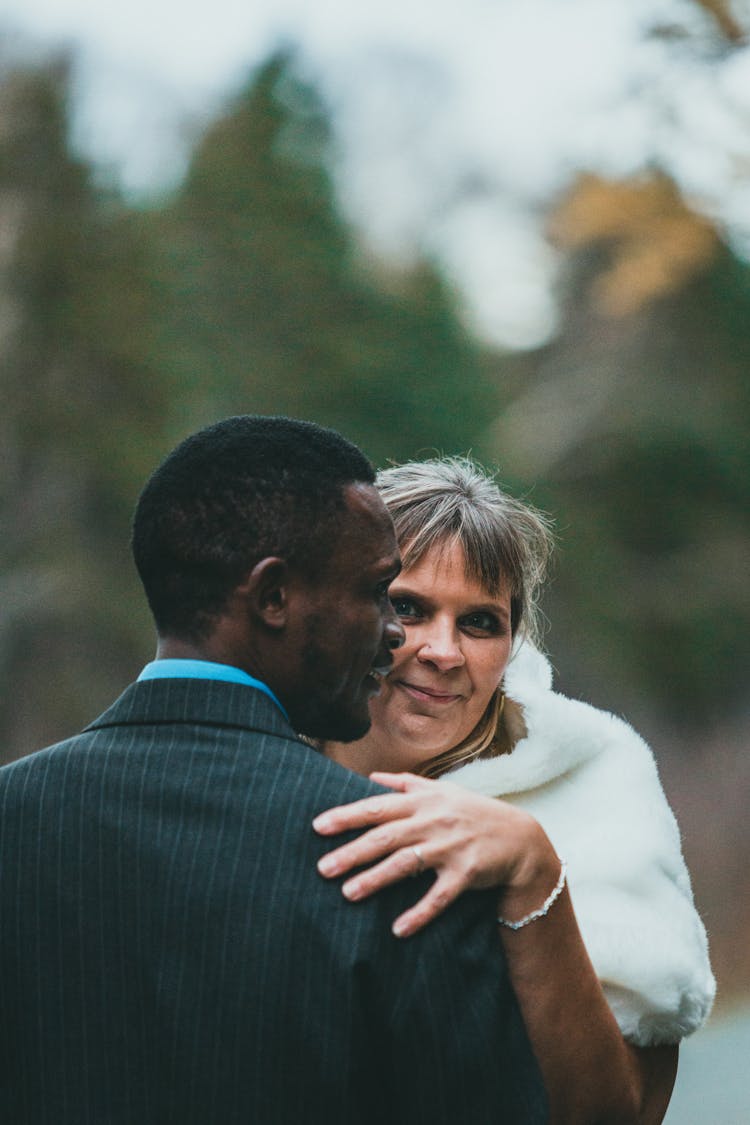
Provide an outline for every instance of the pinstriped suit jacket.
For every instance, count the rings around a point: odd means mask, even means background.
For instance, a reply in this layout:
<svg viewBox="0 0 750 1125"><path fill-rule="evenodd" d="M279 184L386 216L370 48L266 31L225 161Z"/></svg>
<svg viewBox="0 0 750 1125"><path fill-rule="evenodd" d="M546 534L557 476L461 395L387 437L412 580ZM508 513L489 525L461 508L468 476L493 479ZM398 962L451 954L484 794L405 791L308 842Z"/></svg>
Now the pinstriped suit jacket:
<svg viewBox="0 0 750 1125"><path fill-rule="evenodd" d="M389 933L390 922L430 879L401 885L361 905L346 904L337 886L317 876L315 860L331 846L310 829L313 816L326 807L370 794L378 788L323 758L297 740L280 712L264 694L242 685L196 680L154 680L133 684L109 710L80 735L0 769L0 1120L6 1125L235 1125L347 1125L416 1122L476 1125L546 1121L545 1099L491 922L493 896L469 895L422 934L401 943Z"/></svg>

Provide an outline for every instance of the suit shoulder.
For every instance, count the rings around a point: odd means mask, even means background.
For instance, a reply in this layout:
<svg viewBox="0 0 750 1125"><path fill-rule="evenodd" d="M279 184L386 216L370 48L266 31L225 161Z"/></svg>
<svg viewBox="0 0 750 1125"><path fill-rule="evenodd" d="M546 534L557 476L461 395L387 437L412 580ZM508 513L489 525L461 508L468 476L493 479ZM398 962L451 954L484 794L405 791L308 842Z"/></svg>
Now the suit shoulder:
<svg viewBox="0 0 750 1125"><path fill-rule="evenodd" d="M49 769L52 765L63 764L68 757L77 755L86 751L91 746L91 736L84 732L49 745L29 752L18 758L1 766L0 771L0 778L5 784L13 778L22 778L34 773Z"/></svg>

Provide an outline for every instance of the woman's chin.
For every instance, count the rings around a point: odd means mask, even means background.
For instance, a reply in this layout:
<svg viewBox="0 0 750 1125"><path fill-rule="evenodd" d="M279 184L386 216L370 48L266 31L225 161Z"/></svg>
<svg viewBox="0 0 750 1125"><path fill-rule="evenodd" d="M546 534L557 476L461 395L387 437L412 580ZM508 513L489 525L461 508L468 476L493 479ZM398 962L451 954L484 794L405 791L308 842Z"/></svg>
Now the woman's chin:
<svg viewBox="0 0 750 1125"><path fill-rule="evenodd" d="M417 772L422 765L454 746L460 740L436 738L434 729L430 730L430 724L414 722L409 724L402 724L396 737L391 726L387 743L391 762L396 764L389 767L394 772Z"/></svg>

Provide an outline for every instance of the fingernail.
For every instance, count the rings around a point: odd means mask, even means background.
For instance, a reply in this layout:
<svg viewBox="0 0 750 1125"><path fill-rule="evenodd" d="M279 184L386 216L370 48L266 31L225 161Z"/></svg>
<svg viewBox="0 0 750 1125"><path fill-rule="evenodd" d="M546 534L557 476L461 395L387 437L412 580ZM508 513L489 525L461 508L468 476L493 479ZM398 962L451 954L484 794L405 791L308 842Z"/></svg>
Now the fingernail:
<svg viewBox="0 0 750 1125"><path fill-rule="evenodd" d="M347 899L351 901L354 901L361 897L362 889L358 883L354 881L351 881L344 884L342 888L342 892Z"/></svg>
<svg viewBox="0 0 750 1125"><path fill-rule="evenodd" d="M336 874L338 869L338 865L335 859L329 856L323 856L318 862L317 866L320 873L327 876Z"/></svg>
<svg viewBox="0 0 750 1125"><path fill-rule="evenodd" d="M403 937L408 936L409 929L407 923L400 919L397 919L392 926L392 933L397 937Z"/></svg>
<svg viewBox="0 0 750 1125"><path fill-rule="evenodd" d="M314 830L321 832L327 831L331 826L330 820L324 813L314 819L312 823Z"/></svg>

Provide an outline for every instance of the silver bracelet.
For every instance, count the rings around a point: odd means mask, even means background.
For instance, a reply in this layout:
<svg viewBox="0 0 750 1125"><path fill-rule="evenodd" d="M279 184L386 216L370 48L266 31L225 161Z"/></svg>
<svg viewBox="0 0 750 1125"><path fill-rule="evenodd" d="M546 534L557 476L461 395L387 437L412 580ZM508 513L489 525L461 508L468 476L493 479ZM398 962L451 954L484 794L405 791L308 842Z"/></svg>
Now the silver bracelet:
<svg viewBox="0 0 750 1125"><path fill-rule="evenodd" d="M515 931L546 915L551 907L561 894L565 884L567 869L567 864L566 860L561 860L561 868L558 880L554 888L544 902L541 907L517 921L510 921L500 917L496 918L499 924Z"/></svg>

